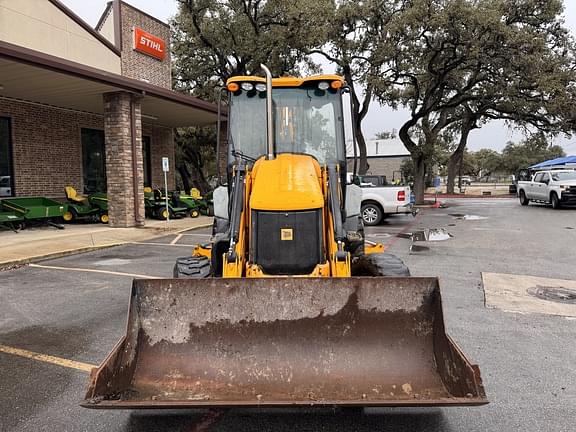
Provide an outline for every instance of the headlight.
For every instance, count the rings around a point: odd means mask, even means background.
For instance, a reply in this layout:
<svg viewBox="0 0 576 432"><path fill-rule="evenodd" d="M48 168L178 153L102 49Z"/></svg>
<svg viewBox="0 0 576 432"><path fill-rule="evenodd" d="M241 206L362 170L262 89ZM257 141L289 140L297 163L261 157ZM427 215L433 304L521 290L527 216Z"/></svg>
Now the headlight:
<svg viewBox="0 0 576 432"><path fill-rule="evenodd" d="M252 83L244 82L241 84L241 88L245 91L249 91L253 90L254 87Z"/></svg>
<svg viewBox="0 0 576 432"><path fill-rule="evenodd" d="M328 82L321 82L318 84L318 88L321 90L327 90L330 86Z"/></svg>
<svg viewBox="0 0 576 432"><path fill-rule="evenodd" d="M262 83L257 83L255 86L256 90L260 92L266 91L267 89L266 84Z"/></svg>

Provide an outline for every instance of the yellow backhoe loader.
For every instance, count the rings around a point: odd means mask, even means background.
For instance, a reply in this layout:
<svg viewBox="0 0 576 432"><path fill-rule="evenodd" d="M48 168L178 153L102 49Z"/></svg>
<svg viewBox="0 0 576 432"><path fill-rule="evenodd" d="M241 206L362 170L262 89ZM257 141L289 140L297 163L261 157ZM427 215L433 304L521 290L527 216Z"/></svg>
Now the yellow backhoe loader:
<svg viewBox="0 0 576 432"><path fill-rule="evenodd" d="M337 75L274 79L264 65L266 77L246 76L232 77L225 86L229 98L227 168L221 185L214 192L214 222L212 244L196 247L192 256L178 259L172 280L134 280L126 334L100 366L93 370L83 406L91 408L167 408L261 406L402 406L479 405L487 403L478 367L471 364L445 331L438 279L413 277L400 259L383 252L383 246L366 243L360 214L361 190L356 184L347 184L342 95L348 90L343 79Z"/></svg>

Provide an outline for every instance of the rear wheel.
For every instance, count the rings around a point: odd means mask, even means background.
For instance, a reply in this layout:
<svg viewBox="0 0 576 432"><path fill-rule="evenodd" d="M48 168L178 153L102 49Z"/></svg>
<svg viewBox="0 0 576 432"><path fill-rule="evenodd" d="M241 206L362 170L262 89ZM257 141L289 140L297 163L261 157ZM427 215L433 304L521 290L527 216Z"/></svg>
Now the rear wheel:
<svg viewBox="0 0 576 432"><path fill-rule="evenodd" d="M173 271L173 278L205 278L210 276L211 270L210 261L207 257L201 256L197 257L194 256L188 257L177 258Z"/></svg>
<svg viewBox="0 0 576 432"><path fill-rule="evenodd" d="M554 192L552 192L550 197L550 201L553 209L557 209L561 208L561 204L557 194Z"/></svg>
<svg viewBox="0 0 576 432"><path fill-rule="evenodd" d="M383 213L381 209L377 204L371 203L367 203L362 205L361 209L361 213L364 224L369 226L373 226L378 225L381 221L383 217Z"/></svg>
<svg viewBox="0 0 576 432"><path fill-rule="evenodd" d="M352 262L352 276L410 276L410 272L408 268L401 259L394 255L389 253L374 253L360 256Z"/></svg>
<svg viewBox="0 0 576 432"><path fill-rule="evenodd" d="M519 195L519 200L521 205L523 206L527 206L529 203L529 202L528 198L527 198L524 190L520 190Z"/></svg>

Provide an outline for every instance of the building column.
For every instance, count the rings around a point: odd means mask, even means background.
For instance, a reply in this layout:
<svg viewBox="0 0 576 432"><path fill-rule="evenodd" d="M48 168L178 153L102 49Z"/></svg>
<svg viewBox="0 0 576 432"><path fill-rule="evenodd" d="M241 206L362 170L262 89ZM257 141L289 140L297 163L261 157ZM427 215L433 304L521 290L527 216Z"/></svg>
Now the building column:
<svg viewBox="0 0 576 432"><path fill-rule="evenodd" d="M144 225L144 216L143 167L142 146L141 104L139 96L126 92L112 92L103 95L104 105L105 140L106 158L107 191L109 210L110 227L131 227Z"/></svg>

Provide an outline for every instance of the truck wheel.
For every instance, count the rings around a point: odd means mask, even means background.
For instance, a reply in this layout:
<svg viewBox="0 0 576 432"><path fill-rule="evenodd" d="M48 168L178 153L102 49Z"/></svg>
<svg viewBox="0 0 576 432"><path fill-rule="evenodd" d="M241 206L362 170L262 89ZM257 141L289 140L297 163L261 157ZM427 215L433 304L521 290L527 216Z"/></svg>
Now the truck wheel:
<svg viewBox="0 0 576 432"><path fill-rule="evenodd" d="M520 190L519 195L520 204L523 206L527 206L529 203L529 201L526 196L524 190Z"/></svg>
<svg viewBox="0 0 576 432"><path fill-rule="evenodd" d="M210 260L206 257L202 256L197 257L194 256L185 257L177 258L173 271L173 278L205 278L210 276L211 270Z"/></svg>
<svg viewBox="0 0 576 432"><path fill-rule="evenodd" d="M362 204L361 210L362 218L365 225L369 226L373 226L378 225L382 221L383 217L383 213L379 206L372 203Z"/></svg>
<svg viewBox="0 0 576 432"><path fill-rule="evenodd" d="M561 208L561 204L557 194L554 192L552 192L550 196L550 198L551 204L553 209L559 209Z"/></svg>
<svg viewBox="0 0 576 432"><path fill-rule="evenodd" d="M401 259L394 255L389 253L375 253L373 254L363 255L352 261L352 276L410 276L410 272L408 268Z"/></svg>

